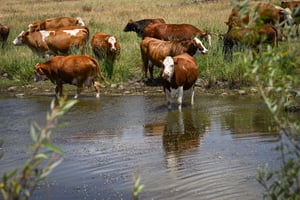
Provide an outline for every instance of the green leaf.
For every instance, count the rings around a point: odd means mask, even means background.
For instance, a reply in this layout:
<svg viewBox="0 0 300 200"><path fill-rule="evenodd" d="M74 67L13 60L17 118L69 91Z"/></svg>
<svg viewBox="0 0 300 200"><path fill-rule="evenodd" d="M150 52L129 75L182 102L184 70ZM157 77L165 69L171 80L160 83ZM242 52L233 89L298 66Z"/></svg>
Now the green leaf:
<svg viewBox="0 0 300 200"><path fill-rule="evenodd" d="M64 153L61 149L47 142L46 141L43 145L45 148L53 152L57 153L61 155L65 154Z"/></svg>

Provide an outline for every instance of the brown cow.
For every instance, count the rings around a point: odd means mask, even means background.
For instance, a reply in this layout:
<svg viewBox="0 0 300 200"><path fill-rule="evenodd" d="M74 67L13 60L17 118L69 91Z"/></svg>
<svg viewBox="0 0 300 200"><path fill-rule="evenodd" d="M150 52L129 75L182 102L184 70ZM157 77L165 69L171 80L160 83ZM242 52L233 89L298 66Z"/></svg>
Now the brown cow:
<svg viewBox="0 0 300 200"><path fill-rule="evenodd" d="M167 56L175 56L180 54L187 53L193 56L197 53L207 54L209 52L208 51L202 43L196 36L193 40L171 41L163 41L158 39L147 37L145 37L141 42L140 44L141 54L142 57L145 76L146 79L147 77L147 72L149 67L150 77L152 80L153 78L153 66L155 65L159 67L163 67L161 61L162 60Z"/></svg>
<svg viewBox="0 0 300 200"><path fill-rule="evenodd" d="M201 39L204 38L208 41L210 47L211 45L211 33L207 32L208 31L204 32L194 26L190 24L171 24L157 23L153 24L150 24L144 28L143 38L147 37L151 37L166 41L171 40L190 40L194 38L195 37L199 36Z"/></svg>
<svg viewBox="0 0 300 200"><path fill-rule="evenodd" d="M8 35L9 37L9 32L10 30L8 26L1 24L0 25L0 41L2 41L2 48L3 48L7 41Z"/></svg>
<svg viewBox="0 0 300 200"><path fill-rule="evenodd" d="M292 15L291 17L291 12L289 9L285 9L279 6L274 5L270 3L260 3L256 6L255 11L255 16L254 16L256 24L260 25L263 24L269 24L283 26L285 22L286 23L291 24L293 20Z"/></svg>
<svg viewBox="0 0 300 200"><path fill-rule="evenodd" d="M85 26L85 24L81 18L79 17L76 18L76 19L68 17L60 17L58 18L50 18L35 22L32 23L28 25L28 31L31 32L43 30L53 30L68 26Z"/></svg>
<svg viewBox="0 0 300 200"><path fill-rule="evenodd" d="M184 90L190 90L191 94L191 105L195 104L194 103L194 87L198 77L198 70L196 62L194 58L188 54L182 54L174 57L168 56L163 60L164 69L161 76L162 78L162 82L168 105L168 109L171 109L172 90L176 90L178 93L178 100L177 98L178 105L178 109L181 110L182 103L183 99L183 94Z"/></svg>
<svg viewBox="0 0 300 200"><path fill-rule="evenodd" d="M120 57L120 51L121 49L120 44L117 37L115 36L100 32L96 32L92 38L91 43L92 49L96 57L100 60L107 59L113 61L114 61Z"/></svg>
<svg viewBox="0 0 300 200"><path fill-rule="evenodd" d="M79 95L85 86L91 87L92 83L95 88L96 92L96 97L99 98L100 96L100 83L98 82L99 74L105 83L107 83L105 78L101 72L97 61L91 57L86 55L71 55L67 56L56 56L45 62L46 63L38 64L34 67L34 82L50 79L51 82L56 85L55 92L57 97L62 96L63 84L69 84L77 86L77 92L74 98L78 98Z"/></svg>
<svg viewBox="0 0 300 200"><path fill-rule="evenodd" d="M234 26L244 26L248 25L250 20L249 13L242 13L241 15L241 10L237 7L233 8L228 18L228 21L224 23L228 26L228 33L232 28Z"/></svg>
<svg viewBox="0 0 300 200"><path fill-rule="evenodd" d="M224 35L223 41L224 47L223 45L223 50L224 60L227 60L232 61L232 57L233 49L234 45L243 45L251 48L257 52L261 49L261 45L264 43L268 43L269 44L273 47L277 46L278 37L278 33L276 27L270 24L264 24L266 25L258 26L253 28L237 27L233 27L230 32Z"/></svg>
<svg viewBox="0 0 300 200"><path fill-rule="evenodd" d="M144 19L136 21L130 20L129 21L125 27L123 31L125 32L129 32L131 31L136 32L136 33L139 37L143 37L143 32L145 27L150 24L155 23L165 23L165 20L161 18L155 18L153 19Z"/></svg>
<svg viewBox="0 0 300 200"><path fill-rule="evenodd" d="M22 45L26 45L35 53L42 56L47 60L49 59L51 55L66 55L70 54L73 48L80 50L81 53L84 53L89 37L89 32L87 27L83 26L77 26L73 27L68 27L68 29L52 30L51 31L43 30L36 32L26 32L22 31L15 39L12 43L17 46Z"/></svg>

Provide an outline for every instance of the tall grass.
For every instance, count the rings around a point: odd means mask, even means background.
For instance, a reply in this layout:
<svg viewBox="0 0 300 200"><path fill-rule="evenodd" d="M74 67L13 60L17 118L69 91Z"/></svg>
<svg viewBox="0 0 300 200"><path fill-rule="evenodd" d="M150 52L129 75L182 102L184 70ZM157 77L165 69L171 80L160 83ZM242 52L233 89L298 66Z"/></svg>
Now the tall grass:
<svg viewBox="0 0 300 200"><path fill-rule="evenodd" d="M32 71L32 67L38 62L42 62L44 60L33 54L29 48L25 47L17 47L12 45L12 41L22 30L26 30L29 23L46 18L66 16L74 17L81 16L90 30L90 39L94 33L99 31L112 34L118 37L121 45L121 58L115 65L111 82L121 82L131 78L140 78L143 76L142 69L142 62L140 54L139 44L141 40L134 32L125 33L123 30L129 19L137 20L147 18L153 18L160 17L165 19L167 23L189 23L194 25L202 30L207 30L216 33L225 33L227 28L224 22L228 17L232 7L232 0L202 2L189 0L169 0L165 1L155 0L112 0L108 1L104 0L89 0L85 1L73 0L44 0L40 1L34 0L3 0L0 10L0 22L9 26L11 30L8 41L8 45L4 49L0 50L0 74L7 73L11 79L18 79L24 81L31 81ZM239 79L243 71L236 62L230 63L224 63L222 55L222 43L217 36L213 36L213 44L210 48L205 44L209 50L209 54L197 58L199 69L199 76L206 80L212 84L219 80L232 80ZM94 56L90 49L87 54Z"/></svg>

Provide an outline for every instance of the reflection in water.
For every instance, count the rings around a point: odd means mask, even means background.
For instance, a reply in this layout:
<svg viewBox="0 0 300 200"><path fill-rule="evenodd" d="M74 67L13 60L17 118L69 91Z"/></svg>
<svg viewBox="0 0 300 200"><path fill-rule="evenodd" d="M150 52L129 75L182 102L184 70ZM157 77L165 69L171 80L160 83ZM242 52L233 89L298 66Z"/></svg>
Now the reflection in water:
<svg viewBox="0 0 300 200"><path fill-rule="evenodd" d="M32 199L131 199L130 193L132 186L132 174L139 170L145 188L141 194L141 199L200 199L204 200L217 199L262 199L261 188L255 179L256 168L268 161L271 166L278 166L277 153L273 150L277 144L276 132L270 134L269 129L272 125L272 121L261 101L250 99L207 97L196 97L194 107L184 107L181 112L168 110L164 105L165 97L161 96L128 96L116 97L102 96L98 101L94 98L81 98L78 103L60 120L69 124L56 130L54 141L65 153L65 160L40 187ZM31 141L28 131L28 120L44 121L52 98L43 96L30 99L0 99L0 133L5 142L3 146L4 156L0 161L0 175L6 170L22 162L27 155L26 150Z"/></svg>

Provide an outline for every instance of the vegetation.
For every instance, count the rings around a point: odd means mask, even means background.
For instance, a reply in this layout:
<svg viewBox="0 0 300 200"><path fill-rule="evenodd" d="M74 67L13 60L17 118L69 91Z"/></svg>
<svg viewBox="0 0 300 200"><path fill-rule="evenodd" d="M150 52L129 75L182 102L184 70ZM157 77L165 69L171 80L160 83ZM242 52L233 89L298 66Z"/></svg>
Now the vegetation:
<svg viewBox="0 0 300 200"><path fill-rule="evenodd" d="M4 0L0 9L0 22L9 26L11 30L9 35L8 44L4 49L0 49L1 54L0 59L0 75L7 74L6 76L11 80L18 81L22 84L27 84L32 82L32 67L38 63L44 62L43 59L33 54L28 47L13 46L11 41L23 30L27 30L28 24L45 18L65 16L75 17L81 16L89 28L91 37L97 31L105 32L115 35L119 38L121 45L121 56L120 61L116 61L111 81L116 83L135 78L139 79L143 76L142 69L142 63L139 46L140 40L134 32L122 32L129 19L137 20L147 18L163 17L168 23L189 23L194 25L202 30L208 30L216 34L223 33L228 29L224 22L226 21L231 9L232 0L220 1L210 1L204 2L200 1L182 0L163 1L155 0L150 2L145 0L130 0L121 2L117 0L105 1L101 1L91 0L87 1L69 0L63 1L49 0L37 1L27 0L23 1L19 0ZM208 81L210 88L218 81L229 81L232 86L241 82L247 83L247 80L241 80L245 69L241 69L235 62L230 64L223 62L222 51L222 44L217 35L213 35L213 43L210 48L206 42L205 44L209 50L209 54L204 56L199 56L197 59L199 66L199 76ZM111 73L105 67L105 63L100 63L102 70L106 73ZM93 56L90 47L87 53Z"/></svg>
<svg viewBox="0 0 300 200"><path fill-rule="evenodd" d="M30 132L33 142L31 149L31 155L22 168L22 170L18 169L14 169L8 172L3 174L2 180L0 183L0 189L3 199L6 200L18 199L20 200L29 199L38 184L48 176L53 170L56 167L62 162L62 158L63 154L62 150L52 144L51 141L52 130L57 124L58 118L64 115L77 101L75 100L68 100L67 102L65 98L61 98L58 102L58 105L55 105L55 100L52 101L51 106L51 112L47 116L47 121L45 125L41 127L36 123L32 123L30 127Z"/></svg>

